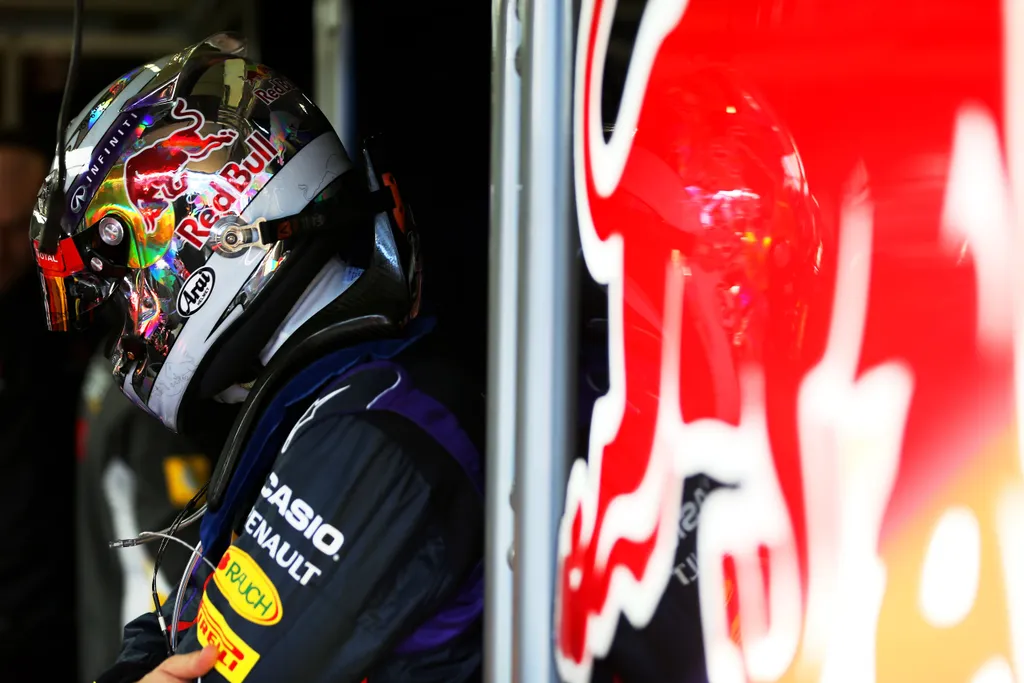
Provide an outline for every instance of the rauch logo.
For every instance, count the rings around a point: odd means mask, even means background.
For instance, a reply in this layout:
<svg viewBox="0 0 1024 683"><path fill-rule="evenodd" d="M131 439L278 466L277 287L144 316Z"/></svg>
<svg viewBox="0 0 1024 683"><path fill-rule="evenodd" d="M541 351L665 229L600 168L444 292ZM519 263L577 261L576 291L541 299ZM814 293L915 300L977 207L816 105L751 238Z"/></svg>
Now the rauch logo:
<svg viewBox="0 0 1024 683"><path fill-rule="evenodd" d="M223 556L214 577L215 583L235 611L248 621L261 625L273 625L279 623L283 613L280 597L275 586L252 557L237 547L231 547Z"/></svg>

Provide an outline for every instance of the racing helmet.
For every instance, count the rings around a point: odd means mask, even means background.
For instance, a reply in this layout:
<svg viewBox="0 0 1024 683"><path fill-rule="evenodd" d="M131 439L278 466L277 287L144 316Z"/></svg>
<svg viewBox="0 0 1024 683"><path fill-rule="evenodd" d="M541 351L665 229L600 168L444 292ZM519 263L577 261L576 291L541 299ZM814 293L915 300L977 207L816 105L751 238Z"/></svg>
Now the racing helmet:
<svg viewBox="0 0 1024 683"><path fill-rule="evenodd" d="M50 330L85 328L108 299L123 303L125 325L110 355L116 382L130 399L173 430L181 432L190 415L234 388L250 386L269 361L269 351L283 351L326 326L350 327L354 338L394 333L418 311L420 271L416 232L391 173L380 165L379 143L372 141L352 160L321 110L286 77L246 58L244 39L225 32L123 75L106 88L64 129L62 147L40 192L30 227Z"/></svg>

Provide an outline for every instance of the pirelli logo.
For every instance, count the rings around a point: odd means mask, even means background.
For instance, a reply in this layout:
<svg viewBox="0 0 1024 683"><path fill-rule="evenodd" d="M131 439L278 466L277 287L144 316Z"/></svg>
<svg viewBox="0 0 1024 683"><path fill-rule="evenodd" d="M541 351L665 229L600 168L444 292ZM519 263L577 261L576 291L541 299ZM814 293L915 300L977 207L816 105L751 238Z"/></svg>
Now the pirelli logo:
<svg viewBox="0 0 1024 683"><path fill-rule="evenodd" d="M231 683L242 683L261 656L239 637L228 625L224 617L209 600L205 593L200 604L196 625L198 641L203 645L214 645L218 651L218 658L215 664L215 670Z"/></svg>

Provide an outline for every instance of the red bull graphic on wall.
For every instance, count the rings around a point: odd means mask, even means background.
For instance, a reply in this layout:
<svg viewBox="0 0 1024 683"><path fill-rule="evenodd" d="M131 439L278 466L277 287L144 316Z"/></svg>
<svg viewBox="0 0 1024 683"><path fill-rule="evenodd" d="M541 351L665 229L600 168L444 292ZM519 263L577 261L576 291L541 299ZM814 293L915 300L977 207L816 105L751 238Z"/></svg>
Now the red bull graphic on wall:
<svg viewBox="0 0 1024 683"><path fill-rule="evenodd" d="M701 619L708 676L711 682L1010 682L1024 678L1024 463L1016 424L1024 393L1022 349L1024 165L1023 111L1024 7L1009 3L798 3L770 18L746 2L651 0L644 7L614 127L606 138L600 110L615 0L583 0L576 65L574 160L580 234L589 273L608 288L611 388L593 410L588 459L572 466L559 539L555 633L557 670L565 681L588 681L595 663L613 650L620 617L639 630L650 624L673 573L683 480L699 472L727 484L704 499L697 539Z"/></svg>

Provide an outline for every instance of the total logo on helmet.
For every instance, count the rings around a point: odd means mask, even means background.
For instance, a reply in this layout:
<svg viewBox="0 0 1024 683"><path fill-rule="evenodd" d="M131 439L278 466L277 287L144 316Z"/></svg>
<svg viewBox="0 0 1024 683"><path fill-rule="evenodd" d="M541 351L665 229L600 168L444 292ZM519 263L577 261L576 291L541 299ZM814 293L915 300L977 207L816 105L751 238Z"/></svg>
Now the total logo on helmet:
<svg viewBox="0 0 1024 683"><path fill-rule="evenodd" d="M228 162L213 174L199 176L188 168L190 164L205 160L216 151L234 145L238 138L238 132L229 128L204 135L207 122L201 111L190 108L182 97L172 103L170 119L188 123L145 146L127 159L124 165L124 182L128 200L142 218L146 235L156 234L159 220L177 198L191 193L202 197L202 204L197 214L184 217L176 224L175 235L194 248L201 249L209 237L210 229L219 218L229 213L240 214L250 190L262 186L267 180L269 163L280 154L263 133L256 129L244 142L251 151L240 163Z"/></svg>

